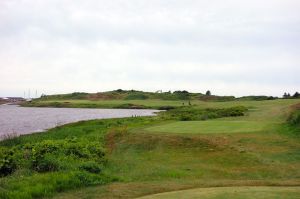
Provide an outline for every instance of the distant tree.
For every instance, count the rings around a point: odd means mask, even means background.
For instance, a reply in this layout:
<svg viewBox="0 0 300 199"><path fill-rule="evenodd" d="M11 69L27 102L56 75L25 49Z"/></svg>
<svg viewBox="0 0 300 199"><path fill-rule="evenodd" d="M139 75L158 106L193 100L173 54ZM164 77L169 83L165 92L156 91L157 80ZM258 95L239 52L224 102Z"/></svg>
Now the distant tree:
<svg viewBox="0 0 300 199"><path fill-rule="evenodd" d="M300 96L300 94L298 92L294 92L296 93L293 95L293 98L299 98Z"/></svg>
<svg viewBox="0 0 300 199"><path fill-rule="evenodd" d="M190 98L190 95L188 91L184 90L183 91L177 90L179 91L174 91L173 93L176 98L182 100L186 100Z"/></svg>
<svg viewBox="0 0 300 199"><path fill-rule="evenodd" d="M287 96L288 98L291 97L290 93L288 93Z"/></svg>
<svg viewBox="0 0 300 199"><path fill-rule="evenodd" d="M117 89L116 92L123 92L123 90L121 89Z"/></svg>
<svg viewBox="0 0 300 199"><path fill-rule="evenodd" d="M211 94L211 93L208 89L208 92L207 90L205 95L210 96Z"/></svg>
<svg viewBox="0 0 300 199"><path fill-rule="evenodd" d="M285 92L283 96L283 98L287 98L288 96L289 95Z"/></svg>
<svg viewBox="0 0 300 199"><path fill-rule="evenodd" d="M173 92L176 94L189 94L189 92L185 90L182 91L178 90Z"/></svg>

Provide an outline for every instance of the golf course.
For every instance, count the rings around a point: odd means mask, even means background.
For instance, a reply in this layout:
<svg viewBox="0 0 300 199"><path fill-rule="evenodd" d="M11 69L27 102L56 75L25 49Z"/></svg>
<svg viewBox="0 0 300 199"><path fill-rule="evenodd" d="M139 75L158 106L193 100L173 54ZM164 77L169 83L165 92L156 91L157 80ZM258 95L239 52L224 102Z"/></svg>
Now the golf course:
<svg viewBox="0 0 300 199"><path fill-rule="evenodd" d="M0 142L1 170L2 176L0 180L0 198L54 198L58 199L77 198L138 198L151 199L174 198L202 198L206 199L225 198L237 199L244 198L262 198L266 199L281 198L293 199L300 198L300 130L299 121L300 99L246 100L212 101L205 101L192 98L188 100L136 99L131 100L119 99L106 100L72 99L46 99L34 101L24 106L44 106L55 105L59 107L80 107L115 108L127 104L149 108L169 107L169 110L163 111L152 117L138 117L84 121L57 127L46 132L11 138Z"/></svg>
<svg viewBox="0 0 300 199"><path fill-rule="evenodd" d="M130 0L84 0L0 0L0 199L252 199L300 199L300 0L253 0L249 1L231 0L226 1L220 0Z"/></svg>

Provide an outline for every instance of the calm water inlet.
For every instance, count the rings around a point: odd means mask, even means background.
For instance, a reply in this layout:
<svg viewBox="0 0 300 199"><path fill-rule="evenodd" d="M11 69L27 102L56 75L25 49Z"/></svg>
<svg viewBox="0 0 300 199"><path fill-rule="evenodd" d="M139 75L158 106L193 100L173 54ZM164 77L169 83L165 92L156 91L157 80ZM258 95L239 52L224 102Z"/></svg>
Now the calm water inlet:
<svg viewBox="0 0 300 199"><path fill-rule="evenodd" d="M85 120L99 119L110 118L117 118L137 116L151 116L155 115L156 110L148 110L126 109L91 109L69 108L43 108L21 107L13 105L0 105L0 137L4 138L4 135L15 134L19 135L22 134L29 134L35 132L39 132L61 125L74 122Z"/></svg>

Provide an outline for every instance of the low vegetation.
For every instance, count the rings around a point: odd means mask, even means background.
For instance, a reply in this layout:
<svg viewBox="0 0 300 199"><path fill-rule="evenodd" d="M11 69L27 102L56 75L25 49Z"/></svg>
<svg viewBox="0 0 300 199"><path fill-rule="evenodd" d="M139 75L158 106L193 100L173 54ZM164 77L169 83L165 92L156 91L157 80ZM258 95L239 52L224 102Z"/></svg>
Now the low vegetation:
<svg viewBox="0 0 300 199"><path fill-rule="evenodd" d="M292 109L290 114L288 118L288 121L291 125L300 126L300 104L296 104L290 108Z"/></svg>
<svg viewBox="0 0 300 199"><path fill-rule="evenodd" d="M243 116L247 110L247 108L242 106L238 106L236 107L224 108L214 109L212 108L202 109L191 107L182 107L174 109L172 109L166 112L163 112L159 114L162 119L166 120L170 120L191 121L195 121L211 119L219 118L224 117L230 117Z"/></svg>
<svg viewBox="0 0 300 199"><path fill-rule="evenodd" d="M204 198L220 197L224 193L231 196L233 190L240 194L240 198L247 198L256 197L255 193L261 191L272 198L286 194L287 198L299 197L300 175L299 167L300 163L299 120L299 100L294 99L255 101L239 101L207 102L191 100L184 101L184 106L182 100L173 101L144 99L135 94L126 107L132 108L136 105L162 107L169 110L161 112L157 117L136 117L132 118L97 120L74 123L55 128L45 132L8 139L0 142L0 198L39 198L43 197L66 198L132 198L164 192L209 187L224 187L231 186L233 189L215 189L207 193ZM180 198L180 194L188 194L196 199L200 192L196 190L184 192L176 192L165 195L151 196L147 198ZM124 101L102 100L115 106L122 105ZM238 189L242 186L256 186L256 189ZM269 186L287 186L286 190ZM124 91L115 91L121 95ZM86 95L81 93L81 97Z"/></svg>

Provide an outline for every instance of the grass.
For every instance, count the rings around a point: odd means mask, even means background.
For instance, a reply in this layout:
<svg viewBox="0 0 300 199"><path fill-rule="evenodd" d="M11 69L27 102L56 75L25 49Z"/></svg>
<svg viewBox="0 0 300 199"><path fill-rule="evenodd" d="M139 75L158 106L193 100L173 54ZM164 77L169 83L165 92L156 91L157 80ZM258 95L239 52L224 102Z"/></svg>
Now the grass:
<svg viewBox="0 0 300 199"><path fill-rule="evenodd" d="M258 132L262 131L267 128L270 124L264 122L252 121L237 121L239 120L231 121L219 121L221 120L214 121L208 120L210 121L181 121L150 127L145 129L145 131L152 132L172 133L183 134L195 134L228 133L247 133Z"/></svg>
<svg viewBox="0 0 300 199"><path fill-rule="evenodd" d="M150 100L42 100L34 101L30 103L27 103L26 106L50 107L62 107L83 108L119 108L125 105L131 104L137 106L143 106L140 108L159 108L165 106L176 106L174 107L182 106L184 102L187 106L188 102L188 101L184 100L180 101L170 100L160 100L152 99L154 100L148 99Z"/></svg>
<svg viewBox="0 0 300 199"><path fill-rule="evenodd" d="M18 138L0 142L1 147L22 149L28 145L38 146L46 140L56 143L62 143L75 137L78 142L84 145L96 142L105 150L105 162L99 174L82 171L81 168L87 168L94 172L94 164L81 166L92 159L70 158L62 159L64 151L55 153L55 157L70 165L56 171L41 172L33 170L28 167L31 159L24 161L25 165L21 166L11 175L0 179L0 192L6 193L8 198L16 198L22 194L28 196L27 198L50 197L59 198L131 198L171 191L187 190L185 193L178 192L165 194L159 197L180 197L182 193L192 197L198 197L197 194L208 193L202 197L213 198L223 197L231 198L233 193L237 193L237 198L258 197L263 196L275 198L285 193L287 198L299 194L300 180L300 143L299 128L286 122L290 112L289 106L300 102L300 100L290 100L254 101L211 102L196 102L192 109L225 108L236 106L246 106L249 110L245 116L237 117L229 117L203 121L164 121L158 117L99 120L75 123L52 129L45 133L29 135ZM191 193L186 189L212 187L227 187L231 188L211 188L212 191L191 190ZM155 100L158 106L165 105L160 100ZM140 101L146 105L150 100ZM287 186L282 189L274 186ZM178 107L181 102L177 101ZM98 184L102 186L94 186Z"/></svg>
<svg viewBox="0 0 300 199"><path fill-rule="evenodd" d="M280 198L291 199L295 199L300 197L300 189L297 187L222 187L218 188L201 188L188 190L171 192L167 193L158 194L150 196L142 197L139 199L185 199L183 198L190 199L194 199L198 198L205 199L225 199L229 198L234 199L250 199L254 198L259 199L271 199Z"/></svg>

